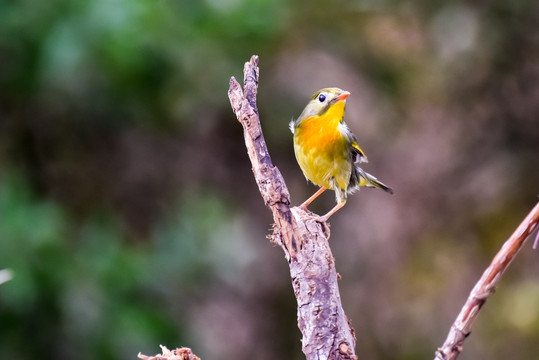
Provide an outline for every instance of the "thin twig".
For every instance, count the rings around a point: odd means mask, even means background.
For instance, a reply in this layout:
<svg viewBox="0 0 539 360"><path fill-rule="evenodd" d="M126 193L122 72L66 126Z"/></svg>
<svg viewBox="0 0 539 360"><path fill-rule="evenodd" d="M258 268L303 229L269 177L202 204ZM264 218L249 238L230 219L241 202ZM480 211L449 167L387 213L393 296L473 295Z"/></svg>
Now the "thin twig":
<svg viewBox="0 0 539 360"><path fill-rule="evenodd" d="M457 359L461 352L464 341L469 336L472 327L482 307L490 294L494 292L496 286L502 275L523 245L525 241L538 225L539 221L539 202L531 211L510 237L504 244L473 289L455 321L452 325L445 343L436 351L435 360L453 360Z"/></svg>
<svg viewBox="0 0 539 360"><path fill-rule="evenodd" d="M255 54L244 66L244 89L232 76L228 93L232 108L243 128L245 141L257 185L267 207L272 211L275 224L273 233L269 238L281 246L289 263L292 281L298 305L298 325L303 335L302 348L308 360L321 359L357 359L354 352L355 344L355 337L342 308L338 287L338 278L333 257L326 238L327 227L317 221L317 216L306 212L297 207L290 209L290 196L281 173L272 163L262 132L256 102L258 83L258 58Z"/></svg>

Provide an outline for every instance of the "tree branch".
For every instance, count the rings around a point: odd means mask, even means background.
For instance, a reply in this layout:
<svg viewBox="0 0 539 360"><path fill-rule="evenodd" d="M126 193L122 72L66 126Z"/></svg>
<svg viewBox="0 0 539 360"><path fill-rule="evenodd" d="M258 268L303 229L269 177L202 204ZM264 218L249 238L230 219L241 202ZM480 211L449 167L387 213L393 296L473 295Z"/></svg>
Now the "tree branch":
<svg viewBox="0 0 539 360"><path fill-rule="evenodd" d="M142 360L202 360L194 354L193 354L190 348L179 348L171 351L167 347L160 345L162 350L162 354L158 354L154 356L150 356L144 355L140 353L138 354L138 358Z"/></svg>
<svg viewBox="0 0 539 360"><path fill-rule="evenodd" d="M302 347L307 359L358 359L354 352L355 344L354 333L342 308L338 287L338 278L333 257L326 236L329 232L325 225L317 222L318 217L304 211L297 207L290 209L290 196L281 173L272 163L262 132L256 102L259 75L258 58L255 54L244 66L244 85L243 89L233 76L230 80L230 85L228 93L232 108L244 130L245 142L256 182L266 205L272 212L275 223L273 234L269 237L271 241L281 246L289 263L291 277L298 306L298 325L303 335Z"/></svg>
<svg viewBox="0 0 539 360"><path fill-rule="evenodd" d="M504 244L480 279L475 285L461 311L452 326L445 342L437 351L435 355L435 360L453 360L457 359L461 352L464 341L469 336L472 327L482 307L490 294L494 292L496 286L502 275L514 258L517 253L521 248L528 236L532 233L539 223L539 202L531 211L511 236Z"/></svg>

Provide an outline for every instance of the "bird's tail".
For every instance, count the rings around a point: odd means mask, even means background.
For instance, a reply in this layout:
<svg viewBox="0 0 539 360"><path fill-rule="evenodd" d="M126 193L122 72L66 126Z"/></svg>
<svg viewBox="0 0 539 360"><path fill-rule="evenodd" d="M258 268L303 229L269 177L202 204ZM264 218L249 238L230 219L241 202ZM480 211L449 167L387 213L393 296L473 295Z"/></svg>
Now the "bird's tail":
<svg viewBox="0 0 539 360"><path fill-rule="evenodd" d="M369 174L359 167L356 166L356 169L358 177L358 186L374 187L379 188L391 194L393 194L393 189L389 187L381 182L375 177L373 175Z"/></svg>

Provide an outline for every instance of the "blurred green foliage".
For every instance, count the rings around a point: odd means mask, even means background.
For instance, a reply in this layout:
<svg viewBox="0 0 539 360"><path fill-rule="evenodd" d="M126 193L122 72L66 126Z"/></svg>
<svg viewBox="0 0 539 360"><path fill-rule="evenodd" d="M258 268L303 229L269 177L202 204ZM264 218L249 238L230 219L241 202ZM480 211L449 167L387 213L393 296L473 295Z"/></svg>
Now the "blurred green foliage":
<svg viewBox="0 0 539 360"><path fill-rule="evenodd" d="M467 293L499 247L535 202L538 194L539 114L539 52L537 4L533 0L477 2L381 1L151 0L52 0L47 2L0 0L0 269L10 269L15 277L0 286L0 359L135 359L137 353L156 354L160 343L171 348L189 345L201 358L273 359L302 357L289 276L281 252L264 239L272 222L259 196L245 152L241 130L230 109L226 93L230 76L242 77L242 65L253 54L260 55L259 111L272 157L285 176L295 205L315 190L306 184L293 158L287 122L299 114L310 95L321 87L336 86L352 91L345 117L369 155L368 170L396 189L395 197L365 190L351 198L345 209L332 219L332 245L340 274L343 304L357 331L359 357L402 359L431 357L443 340ZM539 317L538 264L535 254L525 251L516 260L482 315L460 358L530 359L538 352ZM325 212L334 202L330 193L312 206L314 211Z"/></svg>

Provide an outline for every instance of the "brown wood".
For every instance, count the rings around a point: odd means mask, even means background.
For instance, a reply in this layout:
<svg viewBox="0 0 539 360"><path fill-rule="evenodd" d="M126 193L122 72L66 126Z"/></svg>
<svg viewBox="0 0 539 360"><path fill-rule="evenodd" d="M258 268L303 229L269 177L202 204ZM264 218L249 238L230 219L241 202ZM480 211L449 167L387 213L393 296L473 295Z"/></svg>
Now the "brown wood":
<svg viewBox="0 0 539 360"><path fill-rule="evenodd" d="M505 271L528 237L535 229L539 222L539 202L535 206L501 248L472 290L467 300L449 331L447 338L442 346L436 352L434 360L456 360L462 351L463 344L466 338L470 335L472 327L482 307L485 303L489 295L493 293L498 282Z"/></svg>

